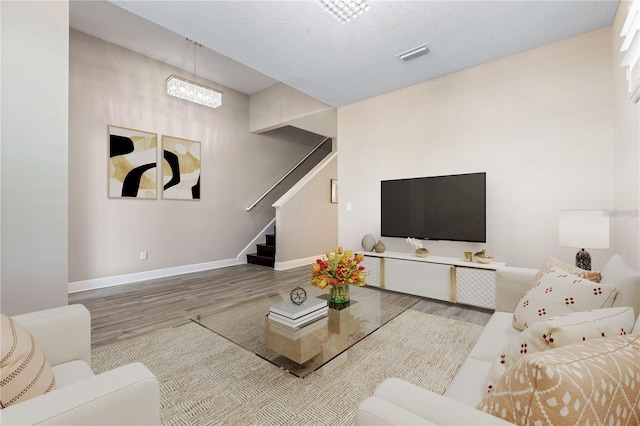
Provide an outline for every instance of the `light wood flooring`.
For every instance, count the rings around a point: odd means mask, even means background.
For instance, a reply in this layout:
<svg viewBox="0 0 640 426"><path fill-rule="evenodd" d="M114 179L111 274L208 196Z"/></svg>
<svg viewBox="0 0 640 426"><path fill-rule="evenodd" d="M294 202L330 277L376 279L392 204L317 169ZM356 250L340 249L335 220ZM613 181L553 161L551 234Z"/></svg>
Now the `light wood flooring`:
<svg viewBox="0 0 640 426"><path fill-rule="evenodd" d="M276 271L267 267L247 264L147 281L138 283L69 294L69 304L83 304L90 310L92 318L92 347L95 348L149 333L156 330L186 324L196 315L270 293L289 290L308 283L310 278L310 268L306 266L285 271ZM487 323L493 311L397 293L393 293L399 298L412 298L419 301L410 309L482 325Z"/></svg>

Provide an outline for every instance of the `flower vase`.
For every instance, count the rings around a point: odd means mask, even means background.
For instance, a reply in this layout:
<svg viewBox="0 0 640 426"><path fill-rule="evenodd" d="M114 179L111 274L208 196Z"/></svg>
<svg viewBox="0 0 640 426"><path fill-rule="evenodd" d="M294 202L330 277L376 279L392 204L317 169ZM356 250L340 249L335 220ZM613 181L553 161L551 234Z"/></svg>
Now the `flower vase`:
<svg viewBox="0 0 640 426"><path fill-rule="evenodd" d="M350 292L348 283L343 286L331 286L329 300L330 304L344 304L349 303L350 299Z"/></svg>

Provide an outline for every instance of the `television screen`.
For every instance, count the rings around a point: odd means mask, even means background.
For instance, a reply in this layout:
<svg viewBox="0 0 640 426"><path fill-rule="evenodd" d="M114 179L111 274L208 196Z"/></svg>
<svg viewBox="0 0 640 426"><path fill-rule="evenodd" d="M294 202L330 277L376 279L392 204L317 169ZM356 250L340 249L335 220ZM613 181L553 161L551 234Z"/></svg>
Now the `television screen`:
<svg viewBox="0 0 640 426"><path fill-rule="evenodd" d="M421 239L475 242L486 242L486 173L465 174L381 181L381 235L385 237L411 237Z"/></svg>

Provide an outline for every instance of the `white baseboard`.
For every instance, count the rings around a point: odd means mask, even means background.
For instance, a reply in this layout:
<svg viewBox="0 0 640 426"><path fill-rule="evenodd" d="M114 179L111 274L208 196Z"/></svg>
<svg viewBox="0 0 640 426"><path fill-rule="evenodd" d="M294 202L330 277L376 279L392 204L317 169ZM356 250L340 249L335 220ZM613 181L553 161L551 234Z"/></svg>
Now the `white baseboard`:
<svg viewBox="0 0 640 426"><path fill-rule="evenodd" d="M289 261L283 262L275 262L274 269L278 271L286 270L295 268L303 266L309 266L318 259L323 257L323 255L316 256Z"/></svg>
<svg viewBox="0 0 640 426"><path fill-rule="evenodd" d="M223 260L175 267L155 270L116 276L76 282L68 283L68 293L73 293L102 288L120 285L183 274L221 268L239 264L236 259L227 259Z"/></svg>

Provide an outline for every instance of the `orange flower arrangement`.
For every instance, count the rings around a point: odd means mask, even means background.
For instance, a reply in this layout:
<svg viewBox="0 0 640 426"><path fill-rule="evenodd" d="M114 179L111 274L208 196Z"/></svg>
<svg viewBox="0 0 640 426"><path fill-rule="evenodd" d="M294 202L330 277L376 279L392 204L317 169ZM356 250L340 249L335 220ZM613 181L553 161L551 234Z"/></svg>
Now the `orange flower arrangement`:
<svg viewBox="0 0 640 426"><path fill-rule="evenodd" d="M343 247L338 247L334 253L325 252L326 260L318 259L312 265L312 271L311 284L323 290L326 286L343 287L346 285L352 285L363 286L367 284L365 279L368 274L365 270L365 267L359 264L364 260L364 255L360 253L353 256L352 250L343 251Z"/></svg>

